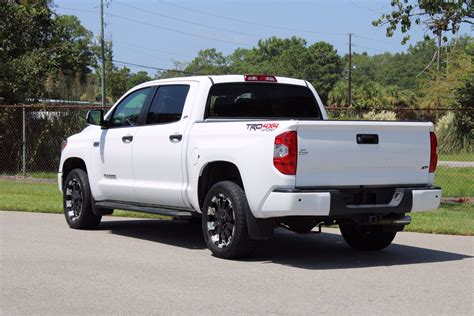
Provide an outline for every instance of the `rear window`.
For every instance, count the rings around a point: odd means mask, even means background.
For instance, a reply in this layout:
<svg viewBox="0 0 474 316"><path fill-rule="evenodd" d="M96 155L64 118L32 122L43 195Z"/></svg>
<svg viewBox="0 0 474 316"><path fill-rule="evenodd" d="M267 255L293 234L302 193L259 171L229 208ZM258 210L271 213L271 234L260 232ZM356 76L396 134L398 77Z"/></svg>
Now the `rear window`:
<svg viewBox="0 0 474 316"><path fill-rule="evenodd" d="M206 118L271 118L294 119L321 119L321 115L317 103L313 94L309 88L302 86L284 84L266 83L225 83L213 85L210 89L206 111Z"/></svg>

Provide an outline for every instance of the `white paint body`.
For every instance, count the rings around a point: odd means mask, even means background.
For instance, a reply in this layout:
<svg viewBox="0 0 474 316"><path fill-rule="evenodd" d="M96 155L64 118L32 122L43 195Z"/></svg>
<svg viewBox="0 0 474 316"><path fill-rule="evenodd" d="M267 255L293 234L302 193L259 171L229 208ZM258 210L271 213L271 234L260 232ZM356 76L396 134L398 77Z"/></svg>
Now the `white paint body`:
<svg viewBox="0 0 474 316"><path fill-rule="evenodd" d="M416 122L350 121L328 121L326 112L318 95L310 84L302 80L278 77L276 86L281 83L308 86L315 96L324 120L312 121L284 120L229 120L203 119L209 91L213 83L244 82L244 76L232 75L227 76L194 77L167 79L147 82L128 91L125 95L143 87L176 84L188 84L190 88L180 121L167 124L105 129L98 126L89 126L79 133L68 138L67 146L62 153L58 181L61 190L63 164L69 158L77 157L83 160L86 166L93 195L96 201L109 200L142 203L201 212L198 199L198 182L203 170L210 162L223 161L234 164L239 170L250 209L256 218L265 218L294 215L319 216L329 215L330 203L329 193L279 193L274 190L310 187L415 185L431 186L435 175L428 172L430 156L430 141L429 132L434 130L432 123ZM273 153L275 136L289 130L297 130L299 151L296 175L284 175L273 166ZM412 212L438 208L441 196L441 191L427 190L414 192ZM379 134L380 142L376 145L358 145L354 135L359 134ZM247 130L248 123L275 123L279 126L273 131ZM170 143L169 136L173 134L182 134L182 142ZM133 142L124 144L121 137L133 134ZM103 175L116 174L115 180ZM94 142L100 142L98 147L93 146ZM113 107L106 116L113 112Z"/></svg>

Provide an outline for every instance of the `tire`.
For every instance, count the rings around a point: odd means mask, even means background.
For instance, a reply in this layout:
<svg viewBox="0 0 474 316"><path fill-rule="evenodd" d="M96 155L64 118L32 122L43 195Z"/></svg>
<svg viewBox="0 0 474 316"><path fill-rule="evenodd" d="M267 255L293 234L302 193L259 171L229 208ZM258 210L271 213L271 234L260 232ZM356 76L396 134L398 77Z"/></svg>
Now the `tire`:
<svg viewBox="0 0 474 316"><path fill-rule="evenodd" d="M385 248L391 244L396 235L396 232L392 232L384 231L383 226L373 227L369 228L368 226L348 225L340 225L340 230L343 237L347 244L354 249L359 250L371 251L369 250L380 250Z"/></svg>
<svg viewBox="0 0 474 316"><path fill-rule="evenodd" d="M92 197L87 173L81 169L74 169L68 173L64 182L63 189L63 204L66 220L69 226L74 229L92 229L97 227L101 220L102 216L94 215L92 208Z"/></svg>
<svg viewBox="0 0 474 316"><path fill-rule="evenodd" d="M250 211L244 191L236 183L229 181L222 181L214 185L207 194L204 202L202 214L202 226L204 238L207 246L215 257L230 259L242 258L249 255L255 248L255 241L250 238L247 227L246 214Z"/></svg>

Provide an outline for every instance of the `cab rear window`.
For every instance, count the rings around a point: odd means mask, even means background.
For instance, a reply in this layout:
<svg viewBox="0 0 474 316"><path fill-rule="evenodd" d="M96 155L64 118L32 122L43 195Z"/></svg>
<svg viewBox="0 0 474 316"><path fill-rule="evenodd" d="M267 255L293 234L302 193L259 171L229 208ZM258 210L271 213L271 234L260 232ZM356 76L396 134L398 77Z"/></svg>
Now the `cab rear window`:
<svg viewBox="0 0 474 316"><path fill-rule="evenodd" d="M206 110L206 118L270 118L293 119L321 119L321 114L314 95L308 87L286 84L264 83L250 83L225 83L213 85L210 90Z"/></svg>

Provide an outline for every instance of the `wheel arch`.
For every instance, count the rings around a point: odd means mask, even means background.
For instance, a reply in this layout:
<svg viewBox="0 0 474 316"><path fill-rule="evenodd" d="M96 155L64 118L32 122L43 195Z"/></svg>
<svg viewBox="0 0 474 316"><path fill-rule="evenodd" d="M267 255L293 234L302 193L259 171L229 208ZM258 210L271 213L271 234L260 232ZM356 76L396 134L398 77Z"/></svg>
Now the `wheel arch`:
<svg viewBox="0 0 474 316"><path fill-rule="evenodd" d="M203 168L198 181L198 194L199 208L202 209L206 195L210 188L215 184L222 181L232 181L241 187L245 193L245 189L240 172L237 166L231 162L219 160L207 163ZM249 234L253 239L266 239L271 237L273 233L273 219L256 219L249 208L246 216L247 226Z"/></svg>
<svg viewBox="0 0 474 316"><path fill-rule="evenodd" d="M74 169L81 169L88 173L87 167L85 162L82 158L74 157L70 157L65 160L63 164L62 171L63 176L62 179L62 183L64 186L64 180L69 172Z"/></svg>
<svg viewBox="0 0 474 316"><path fill-rule="evenodd" d="M202 208L206 195L210 188L215 184L221 181L226 181L226 180L235 182L238 185L245 191L245 189L242 180L241 174L237 166L233 163L228 161L219 160L215 161L209 162L203 167L199 177L198 184L198 195L199 207Z"/></svg>

